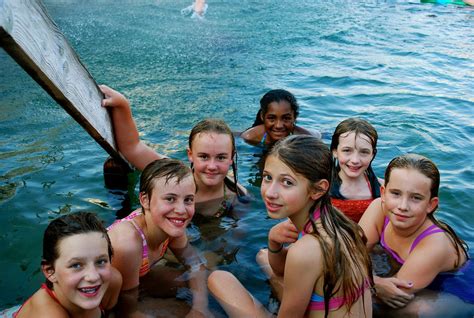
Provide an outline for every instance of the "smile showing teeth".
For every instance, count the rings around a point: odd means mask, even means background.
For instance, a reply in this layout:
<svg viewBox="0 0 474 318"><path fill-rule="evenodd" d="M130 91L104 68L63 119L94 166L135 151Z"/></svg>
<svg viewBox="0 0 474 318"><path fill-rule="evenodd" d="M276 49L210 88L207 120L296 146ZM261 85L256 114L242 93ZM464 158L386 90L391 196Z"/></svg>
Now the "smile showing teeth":
<svg viewBox="0 0 474 318"><path fill-rule="evenodd" d="M177 226L183 226L185 224L186 220L187 219L181 218L168 218L168 220L172 223Z"/></svg>
<svg viewBox="0 0 474 318"><path fill-rule="evenodd" d="M79 288L79 291L87 295L93 296L97 293L100 288L100 284L99 286L88 287L84 288Z"/></svg>

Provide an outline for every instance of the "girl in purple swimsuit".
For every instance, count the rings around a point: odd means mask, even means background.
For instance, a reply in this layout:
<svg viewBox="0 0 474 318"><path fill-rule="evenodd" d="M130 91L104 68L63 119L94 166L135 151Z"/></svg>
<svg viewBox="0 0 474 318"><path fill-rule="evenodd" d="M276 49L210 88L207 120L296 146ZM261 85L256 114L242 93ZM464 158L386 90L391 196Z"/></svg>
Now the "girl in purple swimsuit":
<svg viewBox="0 0 474 318"><path fill-rule="evenodd" d="M372 305L370 289L372 271L361 229L331 205L329 194L332 159L328 147L314 136L291 136L276 143L266 159L261 188L261 194L266 206L268 215L273 219L289 219L273 227L270 231L268 239L268 249L260 251L256 259L270 277L272 285L277 289L277 296L282 301L277 317L319 317L323 316L350 317L372 317ZM222 271L215 271L210 276L208 282L209 289L230 317L266 317L270 314L257 302L232 274ZM294 243L289 246L283 246L287 243Z"/></svg>
<svg viewBox="0 0 474 318"><path fill-rule="evenodd" d="M399 263L400 268L395 276L385 278L375 277L375 286L377 298L389 306L395 308L400 308L405 306L413 299L416 292L429 286L440 273L456 270L462 267L468 259L467 246L448 225L436 219L434 213L439 204L438 192L440 181L440 174L435 164L427 158L412 153L397 157L390 162L386 170L384 184L381 188L381 198L374 200L365 213L359 223L367 237L369 250L378 242Z"/></svg>

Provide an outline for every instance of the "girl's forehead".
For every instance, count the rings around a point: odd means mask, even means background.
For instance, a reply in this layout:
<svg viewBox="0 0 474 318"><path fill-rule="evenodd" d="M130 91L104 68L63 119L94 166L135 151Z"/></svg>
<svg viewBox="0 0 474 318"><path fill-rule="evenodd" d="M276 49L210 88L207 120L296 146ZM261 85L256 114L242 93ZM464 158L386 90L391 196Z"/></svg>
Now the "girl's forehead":
<svg viewBox="0 0 474 318"><path fill-rule="evenodd" d="M425 190L430 191L431 187L432 180L422 173L416 169L410 168L395 168L390 171L390 175L389 182L388 186L392 185L397 186L403 185L403 186L421 190Z"/></svg>
<svg viewBox="0 0 474 318"><path fill-rule="evenodd" d="M197 134L196 134L192 142L193 146L196 143L213 143L217 141L223 141L231 143L232 141L233 136L230 135L226 133L208 132L201 132Z"/></svg>
<svg viewBox="0 0 474 318"><path fill-rule="evenodd" d="M153 180L154 184L153 191L155 193L164 193L172 191L176 191L190 189L194 189L196 186L192 174L190 174L178 181L178 177L172 177L168 179L164 176Z"/></svg>
<svg viewBox="0 0 474 318"><path fill-rule="evenodd" d="M77 257L77 258L85 256L84 254L94 251L98 253L103 253L108 254L108 243L104 233L96 231L93 231L85 233L75 234L62 238L58 243L59 258L63 258L68 259Z"/></svg>
<svg viewBox="0 0 474 318"><path fill-rule="evenodd" d="M361 133L357 133L354 131L351 131L340 134L339 139L339 143L342 144L353 143L357 143L368 144L371 148L372 146L372 141L370 137L365 134Z"/></svg>
<svg viewBox="0 0 474 318"><path fill-rule="evenodd" d="M267 114L272 113L293 113L293 111L289 102L285 100L278 101L280 102L275 101L268 104L267 113L266 111Z"/></svg>
<svg viewBox="0 0 474 318"><path fill-rule="evenodd" d="M199 152L211 153L212 152L220 153L225 152L229 152L229 153L233 151L233 145L232 140L233 136L228 135L230 134L218 133L213 132L211 133L200 133L195 136L191 145L191 150Z"/></svg>
<svg viewBox="0 0 474 318"><path fill-rule="evenodd" d="M285 174L296 175L296 173L284 162L278 157L274 155L269 155L266 160L265 163L265 170L270 171L275 174Z"/></svg>

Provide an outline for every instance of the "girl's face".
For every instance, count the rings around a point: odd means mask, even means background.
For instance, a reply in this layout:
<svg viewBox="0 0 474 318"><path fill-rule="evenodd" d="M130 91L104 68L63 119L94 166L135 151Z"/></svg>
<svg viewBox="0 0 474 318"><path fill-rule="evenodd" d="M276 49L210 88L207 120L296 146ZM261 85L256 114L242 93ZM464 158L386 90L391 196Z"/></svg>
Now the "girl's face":
<svg viewBox="0 0 474 318"><path fill-rule="evenodd" d="M145 194L140 194L140 201L145 210L145 217L148 227L150 222L164 232L170 237L179 237L185 234L185 229L190 222L194 214L194 203L196 188L192 174L182 179L178 184L176 178L170 178L167 183L165 178L161 178L154 180L154 187L152 191L151 201Z"/></svg>
<svg viewBox="0 0 474 318"><path fill-rule="evenodd" d="M188 160L193 163L194 171L194 175L199 186L203 185L209 187L221 185L227 175L229 168L233 161L232 157L233 153L232 144L232 137L226 134L210 133L198 133L193 139L191 149L188 149Z"/></svg>
<svg viewBox="0 0 474 318"><path fill-rule="evenodd" d="M381 187L381 194L384 210L395 228L406 229L417 228L423 224L428 214L432 212L438 204L438 197L430 198L431 179L414 169L400 168L396 168L391 171L388 184Z"/></svg>
<svg viewBox="0 0 474 318"><path fill-rule="evenodd" d="M264 124L265 130L271 142L275 142L289 135L293 132L295 125L295 118L294 113L289 102L283 100L279 102L273 102L268 105L268 110L262 117Z"/></svg>
<svg viewBox="0 0 474 318"><path fill-rule="evenodd" d="M108 252L108 243L103 233L97 232L90 232L81 234L72 235L60 240L58 244L59 257L54 263L54 271L50 267L51 272L43 267L44 274L53 284L54 292L61 303L67 310L90 310L98 308L105 293L108 287L111 276L111 270Z"/></svg>
<svg viewBox="0 0 474 318"><path fill-rule="evenodd" d="M340 177L357 178L363 175L369 166L374 156L374 150L370 138L363 134L357 134L352 131L340 135L337 149L333 150L333 156L339 161L340 171Z"/></svg>
<svg viewBox="0 0 474 318"><path fill-rule="evenodd" d="M266 159L261 188L261 194L263 199L269 216L274 219L281 219L287 217L302 217L307 218L308 212L314 201L314 191L310 190L310 182L306 178L299 174L294 173L292 169L275 156L270 156Z"/></svg>

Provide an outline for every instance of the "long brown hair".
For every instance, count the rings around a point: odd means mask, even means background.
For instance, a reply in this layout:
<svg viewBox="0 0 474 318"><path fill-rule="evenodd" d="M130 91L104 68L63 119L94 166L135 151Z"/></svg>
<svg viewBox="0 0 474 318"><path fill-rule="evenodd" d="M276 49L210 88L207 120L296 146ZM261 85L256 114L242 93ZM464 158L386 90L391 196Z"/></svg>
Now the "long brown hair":
<svg viewBox="0 0 474 318"><path fill-rule="evenodd" d="M312 208L308 211L313 230L312 234L318 241L322 249L323 261L323 273L324 281L323 286L325 310L325 318L329 312L329 302L331 298L342 290L348 312L360 296L360 291L368 280L372 284L372 272L371 261L366 248L366 239L361 228L332 206L328 191L314 203ZM277 142L269 154L275 156L289 167L296 173L305 177L312 185L321 180L326 180L330 183L331 179L332 156L327 146L316 137L303 135L293 135ZM316 226L312 213L319 203L321 224L325 233L321 233Z"/></svg>
<svg viewBox="0 0 474 318"><path fill-rule="evenodd" d="M232 153L231 155L233 160L232 165L233 176L234 178L233 182L228 178L224 178L225 185L239 197L245 195L242 190L238 186L237 163L237 154L234 135L228 125L222 120L218 119L209 118L202 120L193 127L189 136L189 148L192 149L192 144L196 136L200 133L212 133L228 135L230 137L232 144Z"/></svg>
<svg viewBox="0 0 474 318"><path fill-rule="evenodd" d="M394 158L390 162L385 172L385 187L389 183L392 170L395 169L412 169L416 170L431 180L430 199L439 196L440 174L436 165L429 159L423 156L416 154L406 154ZM434 213L438 206L436 206L428 215L428 217L435 225L444 230L450 239L456 250L457 260L455 264L455 268L459 268L462 259L460 251L462 250L467 260L469 258L468 253L468 246L462 239L458 237L452 228L447 224L434 218Z"/></svg>

